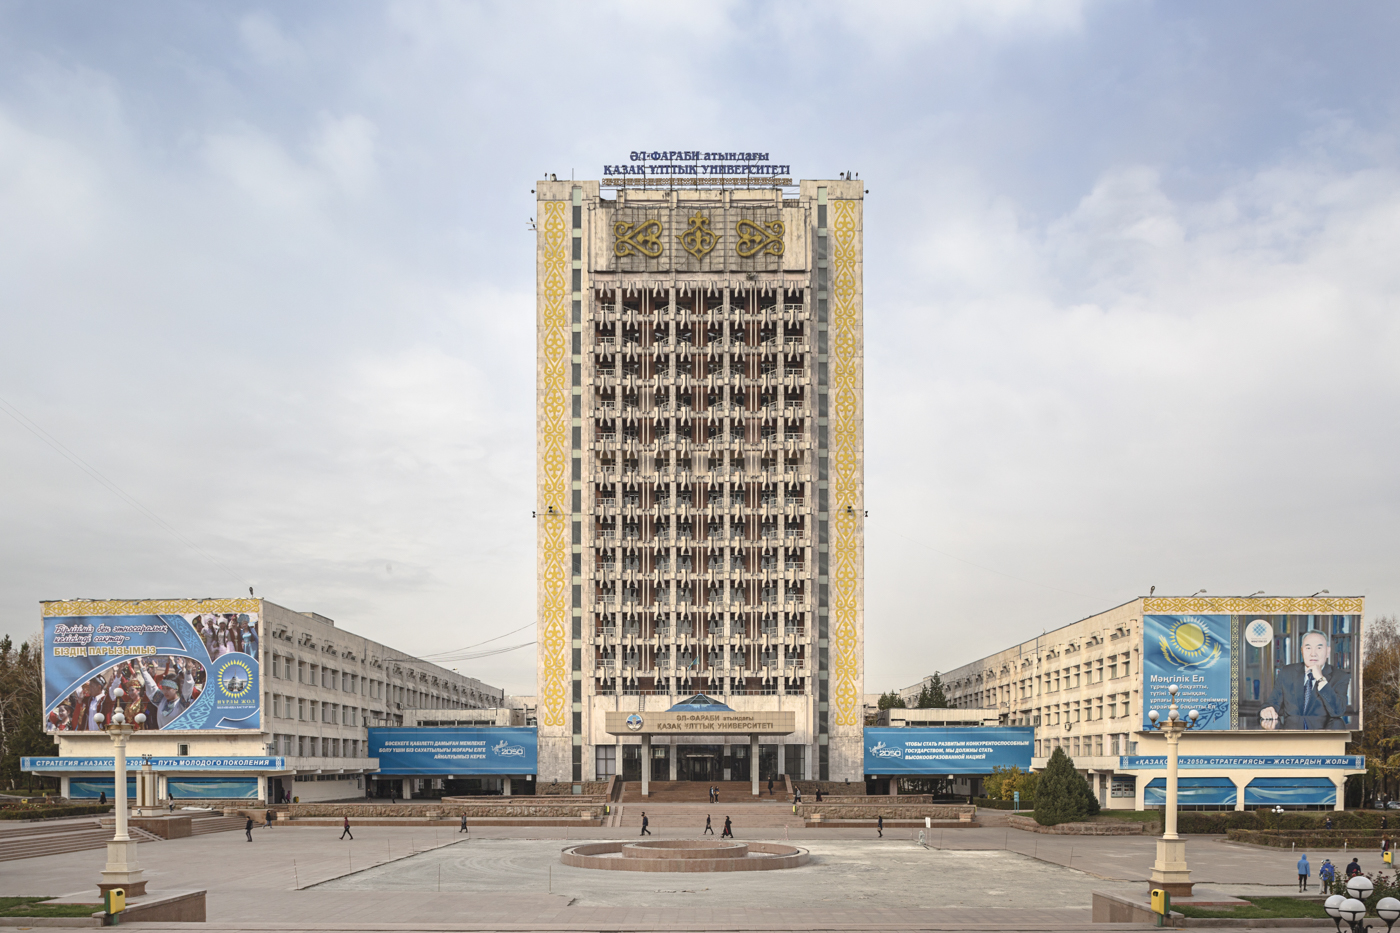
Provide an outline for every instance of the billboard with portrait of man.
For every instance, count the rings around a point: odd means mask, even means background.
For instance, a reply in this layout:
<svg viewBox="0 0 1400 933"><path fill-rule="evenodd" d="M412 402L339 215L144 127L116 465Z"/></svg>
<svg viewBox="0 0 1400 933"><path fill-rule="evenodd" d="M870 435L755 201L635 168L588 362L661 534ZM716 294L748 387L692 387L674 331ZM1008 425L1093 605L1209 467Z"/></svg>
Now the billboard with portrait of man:
<svg viewBox="0 0 1400 933"><path fill-rule="evenodd" d="M261 607L256 599L206 600L98 601L47 602L43 604L45 728L50 733L93 732L108 726L117 712L137 730L261 730L259 650Z"/></svg>
<svg viewBox="0 0 1400 933"><path fill-rule="evenodd" d="M1347 731L1360 729L1361 674L1359 660L1361 613L1213 612L1196 613L1143 613L1143 728L1151 728L1147 715L1152 709L1165 717L1171 701L1169 687L1177 686L1177 705L1183 717L1192 708L1199 713L1198 728L1210 730Z"/></svg>

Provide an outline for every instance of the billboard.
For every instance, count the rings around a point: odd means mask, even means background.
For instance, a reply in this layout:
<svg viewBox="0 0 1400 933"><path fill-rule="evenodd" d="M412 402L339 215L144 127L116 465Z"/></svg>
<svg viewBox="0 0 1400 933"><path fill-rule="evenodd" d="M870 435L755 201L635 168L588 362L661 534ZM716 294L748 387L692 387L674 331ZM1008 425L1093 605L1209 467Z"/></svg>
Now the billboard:
<svg viewBox="0 0 1400 933"><path fill-rule="evenodd" d="M133 728L144 730L261 730L260 639L260 603L255 599L122 602L45 602L43 630L44 648L45 730L52 733L96 731L120 708ZM145 714L145 724L136 724L137 714Z"/></svg>
<svg viewBox="0 0 1400 933"><path fill-rule="evenodd" d="M518 775L537 774L537 729L533 727L505 727L483 728L459 727L391 728L372 727L368 730L369 756L379 760L378 775Z"/></svg>
<svg viewBox="0 0 1400 933"><path fill-rule="evenodd" d="M864 729L864 770L865 774L902 775L990 774L993 768L1014 766L1029 772L1034 740L1034 727L883 727Z"/></svg>
<svg viewBox="0 0 1400 933"><path fill-rule="evenodd" d="M1359 657L1361 613L1334 614L1203 613L1143 614L1143 727L1151 728L1146 712L1155 709L1164 717L1170 704L1169 685L1179 686L1177 704L1183 715L1192 708L1200 711L1199 728L1210 730L1359 730L1360 673Z"/></svg>

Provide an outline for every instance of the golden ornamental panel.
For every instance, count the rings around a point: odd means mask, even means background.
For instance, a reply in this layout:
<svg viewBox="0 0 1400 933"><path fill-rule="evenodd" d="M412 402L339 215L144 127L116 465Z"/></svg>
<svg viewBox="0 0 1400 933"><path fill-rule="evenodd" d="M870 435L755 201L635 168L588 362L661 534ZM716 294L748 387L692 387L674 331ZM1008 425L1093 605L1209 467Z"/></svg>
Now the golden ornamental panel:
<svg viewBox="0 0 1400 933"><path fill-rule="evenodd" d="M1201 614L1279 615L1290 614L1359 614L1363 612L1364 597L1317 598L1309 597L1150 597L1143 600L1143 613L1166 614L1190 613Z"/></svg>
<svg viewBox="0 0 1400 933"><path fill-rule="evenodd" d="M781 258L785 250L784 234L786 225L779 219L770 223L756 222L746 219L740 219L735 226L735 231L738 236L735 247L737 255L743 258L750 258L762 253Z"/></svg>
<svg viewBox="0 0 1400 933"><path fill-rule="evenodd" d="M685 250L698 260L702 259L714 249L719 239L710 227L710 218L698 211L690 217L686 231L676 236Z"/></svg>
<svg viewBox="0 0 1400 933"><path fill-rule="evenodd" d="M42 604L42 617L57 617L113 615L187 614L208 613L261 613L261 600L254 598L234 598L228 599L121 600L71 600L46 602Z"/></svg>
<svg viewBox="0 0 1400 933"><path fill-rule="evenodd" d="M832 707L836 725L857 726L862 723L860 616L862 601L860 533L863 514L861 483L863 468L861 452L862 360L860 337L861 316L858 281L860 254L856 201L832 201L832 274L829 365L831 377L829 393L831 520L830 572L831 590Z"/></svg>
<svg viewBox="0 0 1400 933"><path fill-rule="evenodd" d="M635 224L624 221L617 221L613 223L614 241L614 254L619 258L637 254L650 258L658 258L664 250L660 239L662 224L658 220L650 219Z"/></svg>
<svg viewBox="0 0 1400 933"><path fill-rule="evenodd" d="M548 201L541 204L539 231L541 247L540 269L541 305L539 325L538 468L538 530L539 566L538 593L539 725L547 727L563 727L567 721L570 676L568 495L570 459L570 315L568 202Z"/></svg>

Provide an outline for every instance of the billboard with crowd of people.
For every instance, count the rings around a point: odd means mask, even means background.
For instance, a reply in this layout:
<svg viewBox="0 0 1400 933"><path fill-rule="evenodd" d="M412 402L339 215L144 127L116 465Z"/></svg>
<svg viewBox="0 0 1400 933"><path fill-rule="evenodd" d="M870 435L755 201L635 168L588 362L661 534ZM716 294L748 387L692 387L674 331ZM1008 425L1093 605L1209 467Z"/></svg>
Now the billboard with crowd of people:
<svg viewBox="0 0 1400 933"><path fill-rule="evenodd" d="M1192 708L1199 713L1197 728L1212 730L1317 730L1348 731L1360 729L1361 666L1359 660L1361 613L1319 614L1215 613L1143 614L1143 728L1152 728L1147 714L1154 709L1165 718L1171 702L1170 686L1177 686L1177 706L1183 718Z"/></svg>
<svg viewBox="0 0 1400 933"><path fill-rule="evenodd" d="M51 733L98 731L111 724L117 712L136 730L261 730L261 693L259 668L260 604L256 599L238 600L106 601L49 602L43 604L45 727Z"/></svg>

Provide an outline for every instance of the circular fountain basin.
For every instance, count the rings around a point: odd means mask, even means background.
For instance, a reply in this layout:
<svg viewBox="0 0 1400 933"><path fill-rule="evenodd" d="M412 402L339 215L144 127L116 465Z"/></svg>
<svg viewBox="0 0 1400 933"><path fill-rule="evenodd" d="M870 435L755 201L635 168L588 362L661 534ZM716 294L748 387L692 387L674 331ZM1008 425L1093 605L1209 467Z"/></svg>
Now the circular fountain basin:
<svg viewBox="0 0 1400 933"><path fill-rule="evenodd" d="M657 840L631 843L615 842L581 844L565 848L560 855L562 863L574 867L607 870L661 872L720 872L777 870L797 867L807 863L810 855L806 849L788 845L769 843L741 843L713 840Z"/></svg>

